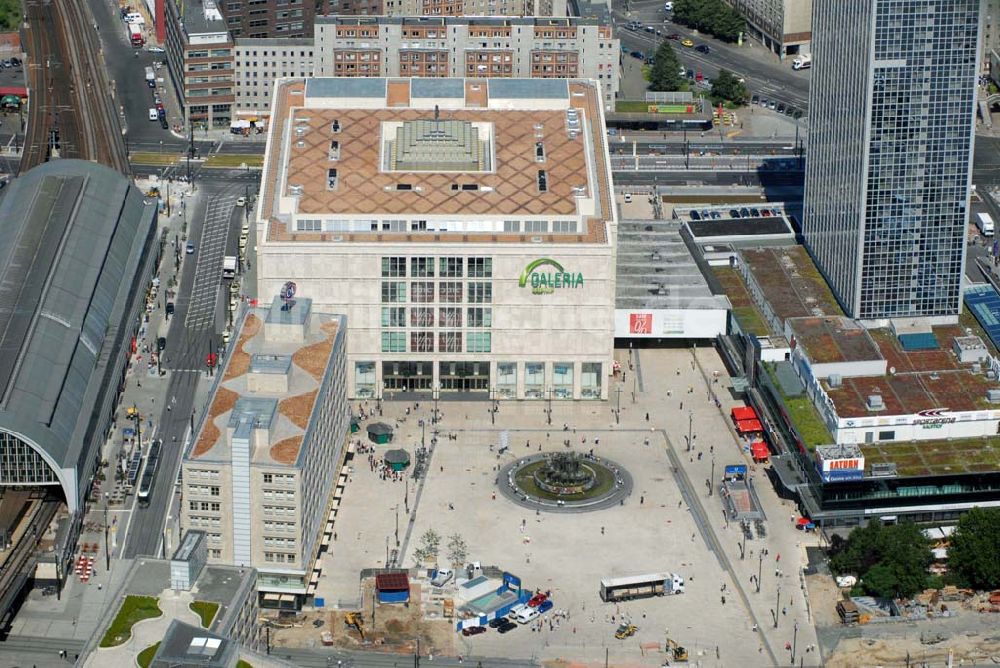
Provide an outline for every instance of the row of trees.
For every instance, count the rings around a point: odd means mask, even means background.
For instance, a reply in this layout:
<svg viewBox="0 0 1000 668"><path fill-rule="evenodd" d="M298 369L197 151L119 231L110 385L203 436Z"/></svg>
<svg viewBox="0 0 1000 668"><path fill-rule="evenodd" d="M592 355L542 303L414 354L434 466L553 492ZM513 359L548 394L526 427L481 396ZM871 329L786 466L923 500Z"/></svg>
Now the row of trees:
<svg viewBox="0 0 1000 668"><path fill-rule="evenodd" d="M673 21L711 35L723 41L735 42L746 28L746 23L741 15L723 0L674 0Z"/></svg>
<svg viewBox="0 0 1000 668"><path fill-rule="evenodd" d="M686 76L682 74L683 68L670 42L663 41L656 52L653 64L648 74L650 84L649 88L653 91L683 91L688 89L689 82ZM711 95L714 104L721 102L726 102L737 105L745 104L749 99L749 92L744 82L727 70L721 69L712 84Z"/></svg>
<svg viewBox="0 0 1000 668"><path fill-rule="evenodd" d="M414 551L413 555L418 564L423 564L429 561L437 563L441 545L442 537L432 529L428 529L421 537L419 545ZM455 533L449 536L447 546L447 557L450 564L455 565L464 564L468 555L468 546L460 534Z"/></svg>
<svg viewBox="0 0 1000 668"><path fill-rule="evenodd" d="M917 525L909 522L888 526L875 523L853 530L846 540L835 536L831 546L830 568L837 573L859 575L864 592L877 597L909 597L930 586L947 583L983 590L1000 589L1000 509L975 508L961 517L951 538L948 553L949 572L941 582L929 575L927 569L933 560L930 543Z"/></svg>

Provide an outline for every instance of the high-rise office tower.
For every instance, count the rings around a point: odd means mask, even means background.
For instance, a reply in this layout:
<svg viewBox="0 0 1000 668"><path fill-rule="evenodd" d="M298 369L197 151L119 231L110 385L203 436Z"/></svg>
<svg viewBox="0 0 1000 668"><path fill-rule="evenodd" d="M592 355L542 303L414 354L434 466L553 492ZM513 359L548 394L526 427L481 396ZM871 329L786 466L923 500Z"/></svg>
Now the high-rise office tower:
<svg viewBox="0 0 1000 668"><path fill-rule="evenodd" d="M803 231L806 244L849 316L871 321L924 316L934 322L955 322L960 309L974 130L980 32L980 0L824 0L813 5L813 54Z"/></svg>

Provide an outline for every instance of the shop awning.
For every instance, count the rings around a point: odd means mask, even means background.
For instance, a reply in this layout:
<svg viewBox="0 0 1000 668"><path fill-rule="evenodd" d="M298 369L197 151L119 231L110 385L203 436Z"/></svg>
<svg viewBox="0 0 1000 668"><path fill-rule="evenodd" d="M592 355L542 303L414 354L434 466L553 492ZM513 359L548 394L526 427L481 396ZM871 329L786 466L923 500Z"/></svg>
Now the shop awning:
<svg viewBox="0 0 1000 668"><path fill-rule="evenodd" d="M307 595L311 596L314 595L317 587L317 583L313 583L308 586L307 591Z"/></svg>
<svg viewBox="0 0 1000 668"><path fill-rule="evenodd" d="M758 416L753 408L748 406L741 406L737 407L734 407L731 412L732 419L736 422L747 420L757 420Z"/></svg>
<svg viewBox="0 0 1000 668"><path fill-rule="evenodd" d="M341 499L336 497L331 504L331 520L336 512L339 508L340 503Z"/></svg>
<svg viewBox="0 0 1000 668"><path fill-rule="evenodd" d="M330 542L331 538L331 534L329 533L324 533L324 535L321 542L321 546L324 547L328 546Z"/></svg>
<svg viewBox="0 0 1000 668"><path fill-rule="evenodd" d="M348 446L347 453L353 455L355 452L356 447L354 441L351 441Z"/></svg>
<svg viewBox="0 0 1000 668"><path fill-rule="evenodd" d="M350 471L350 467L346 464L342 467L341 471L341 475L347 475Z"/></svg>
<svg viewBox="0 0 1000 668"><path fill-rule="evenodd" d="M340 479L339 477L338 485L342 486L346 484L348 477L346 474L341 474Z"/></svg>
<svg viewBox="0 0 1000 668"><path fill-rule="evenodd" d="M263 600L266 602L273 602L277 603L281 600L281 596L276 593L265 593Z"/></svg>
<svg viewBox="0 0 1000 668"><path fill-rule="evenodd" d="M769 450L766 443L763 441L758 440L753 442L751 445L751 449L752 455L755 460L767 460L769 457Z"/></svg>
<svg viewBox="0 0 1000 668"><path fill-rule="evenodd" d="M755 419L750 419L746 420L737 421L737 429L741 434L762 432L763 428L759 420Z"/></svg>

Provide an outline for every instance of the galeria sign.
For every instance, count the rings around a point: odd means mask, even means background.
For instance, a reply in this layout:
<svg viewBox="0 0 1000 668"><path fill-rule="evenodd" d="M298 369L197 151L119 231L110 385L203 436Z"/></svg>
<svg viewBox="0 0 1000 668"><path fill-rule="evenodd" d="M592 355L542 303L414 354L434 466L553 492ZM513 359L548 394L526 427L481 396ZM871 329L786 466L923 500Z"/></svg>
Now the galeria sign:
<svg viewBox="0 0 1000 668"><path fill-rule="evenodd" d="M522 272L519 281L519 287L525 287L530 284L532 294L546 294L553 293L556 289L573 288L583 287L584 281L582 273L574 273L566 272L561 264L550 258L540 258L529 263ZM545 267L549 267L556 271L539 271Z"/></svg>

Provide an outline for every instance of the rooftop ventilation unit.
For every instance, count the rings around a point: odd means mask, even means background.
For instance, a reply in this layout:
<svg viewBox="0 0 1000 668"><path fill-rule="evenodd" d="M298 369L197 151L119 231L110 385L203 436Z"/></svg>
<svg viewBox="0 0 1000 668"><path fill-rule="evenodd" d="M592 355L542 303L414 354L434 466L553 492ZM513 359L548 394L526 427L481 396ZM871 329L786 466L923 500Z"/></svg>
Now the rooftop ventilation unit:
<svg viewBox="0 0 1000 668"><path fill-rule="evenodd" d="M828 381L831 388L838 388L842 386L842 376L839 374L830 374Z"/></svg>
<svg viewBox="0 0 1000 668"><path fill-rule="evenodd" d="M666 285L660 282L656 291L656 295L665 296L669 295L669 291Z"/></svg>
<svg viewBox="0 0 1000 668"><path fill-rule="evenodd" d="M884 410L885 407L882 396L879 394L872 394L867 397L867 409L870 411L875 411Z"/></svg>
<svg viewBox="0 0 1000 668"><path fill-rule="evenodd" d="M986 398L988 402L993 403L1000 403L1000 389L989 389L986 394Z"/></svg>
<svg viewBox="0 0 1000 668"><path fill-rule="evenodd" d="M299 196L303 194L304 188L302 185L289 185L288 189L289 195L295 196Z"/></svg>

